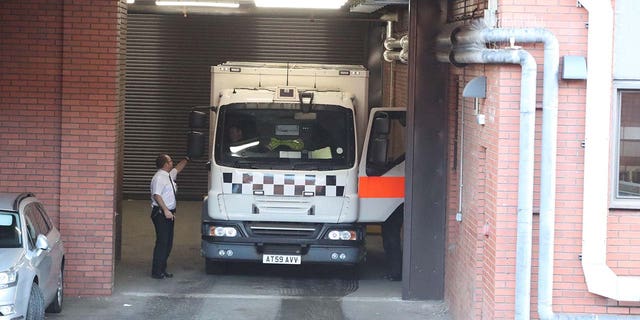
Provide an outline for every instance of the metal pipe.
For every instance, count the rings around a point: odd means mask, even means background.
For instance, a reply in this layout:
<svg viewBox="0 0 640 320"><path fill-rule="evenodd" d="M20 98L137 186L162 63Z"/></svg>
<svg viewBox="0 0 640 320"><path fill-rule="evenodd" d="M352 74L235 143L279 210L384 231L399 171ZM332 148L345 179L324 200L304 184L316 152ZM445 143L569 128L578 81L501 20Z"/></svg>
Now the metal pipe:
<svg viewBox="0 0 640 320"><path fill-rule="evenodd" d="M538 285L538 313L541 319L548 319L553 318L552 304L553 298L554 239L555 233L556 170L558 107L558 80L559 58L559 45L555 36L546 29L496 29L481 32L483 38L486 42L513 40L518 42L533 43L540 42L544 43L543 102L541 162L540 205L539 258ZM463 32L457 34L457 40L463 42L473 41L474 37L478 35L477 31L472 36ZM520 302L529 306L529 300Z"/></svg>
<svg viewBox="0 0 640 320"><path fill-rule="evenodd" d="M558 80L559 58L559 45L555 36L546 29L495 29L483 31L460 32L456 34L456 41L463 43L475 43L480 36L485 42L494 42L512 40L529 43L544 42L543 103L542 144L541 148L540 217L539 255L538 290L538 313L541 319L549 319L554 317L552 309L553 293L553 267L554 259L556 170L558 107ZM520 302L528 310L530 298L527 294L527 299ZM529 311L523 310L520 315L528 317ZM516 274L516 279L524 279L523 275ZM518 314L518 300L516 300L516 313Z"/></svg>
<svg viewBox="0 0 640 320"><path fill-rule="evenodd" d="M384 45L385 49L390 50L398 49L400 48L403 50L408 50L408 48L409 40L408 35L403 35L400 39L396 39L392 37L387 37L384 41Z"/></svg>
<svg viewBox="0 0 640 320"><path fill-rule="evenodd" d="M457 214L461 216L462 215L463 195L463 175L464 167L463 169L464 160L463 162L464 150L464 125L465 127L464 118L464 112L465 100L464 96L462 99L461 114L460 119L461 117L460 123L461 121L460 130L460 147L459 158L460 156L459 163L459 194L458 209ZM456 216L456 220L458 220L458 216ZM463 74L467 74L464 71Z"/></svg>
<svg viewBox="0 0 640 320"><path fill-rule="evenodd" d="M402 42L402 38L400 39L396 39L392 37L391 37L384 39L384 46L386 50L391 50L398 49L403 47Z"/></svg>
<svg viewBox="0 0 640 320"><path fill-rule="evenodd" d="M408 62L409 44L409 38L407 34L400 39L402 49L400 52L400 60L401 62L406 64Z"/></svg>
<svg viewBox="0 0 640 320"><path fill-rule="evenodd" d="M398 51L392 51L388 50L383 52L383 56L384 60L388 62L392 62L398 60L400 60L400 52Z"/></svg>
<svg viewBox="0 0 640 320"><path fill-rule="evenodd" d="M553 290L553 270L554 250L556 170L558 101L558 82L559 46L556 37L546 29L483 29L459 30L451 35L451 43L473 44L490 42L513 41L529 43L544 42L543 108L542 140L541 184L540 217L540 235L539 239L540 255L538 286L538 312L543 320L553 316L552 308ZM516 300L516 305L529 306L530 295L520 301ZM523 275L516 274L516 279L524 279ZM521 313L525 313L524 309Z"/></svg>
<svg viewBox="0 0 640 320"><path fill-rule="evenodd" d="M384 50L383 57L385 61L390 62L398 60L404 63L408 63L408 52L409 40L407 34L399 39L395 39L393 36L393 21L387 21L386 33L386 37L383 42ZM400 51L395 51L395 49L403 49Z"/></svg>
<svg viewBox="0 0 640 320"><path fill-rule="evenodd" d="M392 62L397 60L402 62L403 63L407 63L408 59L408 51L396 51L388 50L383 52L383 58L388 62Z"/></svg>
<svg viewBox="0 0 640 320"><path fill-rule="evenodd" d="M389 107L394 107L395 105L395 71L394 69L395 63L393 60L388 62L390 62L390 78L389 99Z"/></svg>
<svg viewBox="0 0 640 320"><path fill-rule="evenodd" d="M437 41L438 47L437 57L441 62L447 54L446 47L472 47L482 45L488 42L496 42L514 40L520 42L544 42L543 116L542 135L542 142L540 224L540 245L538 292L538 313L541 319L617 319L618 316L599 315L557 314L553 313L553 279L555 212L556 167L557 139L558 85L559 44L557 40L552 33L544 29L490 29L479 27L477 23L473 23L471 28L464 30L460 28L452 29L449 35L440 34ZM518 301L516 301L516 314L528 318L529 311L518 311ZM640 319L640 316L626 316L625 319ZM591 0L581 0L587 4L592 5ZM606 6L610 7L610 4L598 4ZM517 280L522 277L516 274ZM585 202L587 197L585 192Z"/></svg>
<svg viewBox="0 0 640 320"><path fill-rule="evenodd" d="M461 51L454 50L451 58L453 63L484 63L507 64L520 64L522 69L521 80L520 107L520 117L518 187L516 269L516 312L515 319L528 319L530 315L531 263L532 242L534 167L535 118L537 64L531 55L525 50L504 49L500 50L488 49L479 49L473 50L465 49Z"/></svg>
<svg viewBox="0 0 640 320"><path fill-rule="evenodd" d="M544 42L543 112L541 160L540 205L539 267L538 276L538 313L541 319L586 319L603 318L599 315L577 315L557 314L553 313L553 280L555 237L556 170L558 107L558 83L559 47L557 39L548 31L544 29L494 29L480 32L486 42L505 41L509 39L514 39L519 42ZM472 42L478 34L467 34L461 32L456 35L456 40L466 44ZM585 185L606 187L607 183L588 183L585 176ZM587 233L586 238L594 238L594 233L584 228L583 233ZM593 197L589 196L585 192L585 201L591 201ZM596 206L603 208L603 212L607 212L606 199L603 206ZM603 223L598 223L600 229L606 226L606 217ZM584 261L585 251L583 247L583 264L589 263L588 258ZM628 319L640 319L640 316L632 316ZM601 258L602 264L606 265L605 259ZM616 281L609 281L606 285L610 285ZM589 280L589 274L585 273L585 277ZM602 117L598 117L596 121L600 122ZM586 224L590 217L584 218ZM629 284L629 288L638 286ZM600 46L600 43L594 44L592 46ZM606 36L612 36L607 31ZM603 143L607 148L609 143ZM606 231L601 234L606 237ZM597 27L597 22L592 24ZM610 77L604 81L610 81ZM587 137L589 141L595 141ZM601 279L604 277L592 277ZM607 253L605 249L603 256Z"/></svg>

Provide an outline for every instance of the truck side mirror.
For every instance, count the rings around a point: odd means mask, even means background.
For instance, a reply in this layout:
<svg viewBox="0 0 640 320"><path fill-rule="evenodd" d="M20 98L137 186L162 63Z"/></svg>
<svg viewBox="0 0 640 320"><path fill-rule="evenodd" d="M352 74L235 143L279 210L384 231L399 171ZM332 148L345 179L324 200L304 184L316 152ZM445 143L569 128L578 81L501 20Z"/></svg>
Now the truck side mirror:
<svg viewBox="0 0 640 320"><path fill-rule="evenodd" d="M369 164L375 167L382 167L386 165L387 161L388 137L390 130L390 120L387 113L381 113L374 118L372 125L371 135L369 149L367 157Z"/></svg>
<svg viewBox="0 0 640 320"><path fill-rule="evenodd" d="M198 158L203 156L205 145L205 137L203 133L199 132L192 131L188 133L188 138L187 155L191 158Z"/></svg>
<svg viewBox="0 0 640 320"><path fill-rule="evenodd" d="M388 135L390 131L390 122L389 117L386 113L382 113L379 115L377 115L373 122L372 127L372 134L375 135Z"/></svg>
<svg viewBox="0 0 640 320"><path fill-rule="evenodd" d="M385 135L384 137L376 137L370 140L368 159L368 163L376 167L381 167L386 165L387 159L387 155L388 141Z"/></svg>
<svg viewBox="0 0 640 320"><path fill-rule="evenodd" d="M193 129L202 129L206 128L206 123L208 116L203 112L195 110L194 110L190 112L189 117L189 127Z"/></svg>

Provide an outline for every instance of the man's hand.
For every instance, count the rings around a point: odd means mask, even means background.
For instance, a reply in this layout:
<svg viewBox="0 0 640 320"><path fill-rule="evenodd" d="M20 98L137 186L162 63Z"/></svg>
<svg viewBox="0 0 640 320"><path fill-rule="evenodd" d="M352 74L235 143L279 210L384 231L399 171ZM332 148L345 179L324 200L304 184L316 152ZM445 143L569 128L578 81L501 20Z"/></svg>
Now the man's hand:
<svg viewBox="0 0 640 320"><path fill-rule="evenodd" d="M175 218L175 217L171 211L167 208L166 208L163 210L165 218L167 219L174 220Z"/></svg>

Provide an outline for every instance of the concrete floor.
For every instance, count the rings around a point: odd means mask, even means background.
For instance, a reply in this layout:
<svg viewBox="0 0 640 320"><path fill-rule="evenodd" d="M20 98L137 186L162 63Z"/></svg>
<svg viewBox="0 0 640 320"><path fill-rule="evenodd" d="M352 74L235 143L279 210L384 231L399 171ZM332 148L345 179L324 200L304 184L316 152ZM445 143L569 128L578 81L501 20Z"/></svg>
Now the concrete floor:
<svg viewBox="0 0 640 320"><path fill-rule="evenodd" d="M47 319L114 319L118 318L139 319L318 319L428 319L445 320L449 319L446 305L440 301L402 301L401 296L401 282L390 282L382 278L384 271L384 258L379 235L368 236L368 257L366 263L358 269L317 265L285 266L240 263L231 265L228 272L222 275L205 275L204 270L204 260L200 255L200 202L179 202L176 223L174 246L169 262L168 270L174 274L174 278L159 280L150 278L150 264L155 235L149 216L148 201L124 201L123 206L123 219L122 258L116 266L115 288L112 297L91 298L65 297L63 311L60 315L47 314Z"/></svg>

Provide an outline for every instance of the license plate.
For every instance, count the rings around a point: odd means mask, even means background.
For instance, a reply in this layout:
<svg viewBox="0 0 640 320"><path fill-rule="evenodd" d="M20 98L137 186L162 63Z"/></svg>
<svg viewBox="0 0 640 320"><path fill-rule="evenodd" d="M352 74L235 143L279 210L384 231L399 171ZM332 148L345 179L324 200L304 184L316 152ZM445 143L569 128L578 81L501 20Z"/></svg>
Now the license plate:
<svg viewBox="0 0 640 320"><path fill-rule="evenodd" d="M282 255L264 254L263 257L263 263L266 264L294 264L298 265L301 264L301 256L297 255Z"/></svg>

